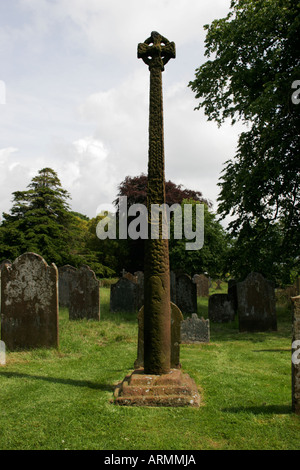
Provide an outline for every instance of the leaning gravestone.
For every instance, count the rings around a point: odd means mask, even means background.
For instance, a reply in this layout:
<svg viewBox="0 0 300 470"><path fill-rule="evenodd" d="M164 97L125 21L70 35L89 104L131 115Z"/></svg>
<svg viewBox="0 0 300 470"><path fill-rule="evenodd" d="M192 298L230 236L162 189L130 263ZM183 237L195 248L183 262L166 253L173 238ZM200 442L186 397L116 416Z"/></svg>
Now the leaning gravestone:
<svg viewBox="0 0 300 470"><path fill-rule="evenodd" d="M293 305L293 321L292 344L292 409L294 413L300 415L300 296L292 297Z"/></svg>
<svg viewBox="0 0 300 470"><path fill-rule="evenodd" d="M59 305L62 307L69 307L70 297L70 292L72 288L74 275L76 276L76 271L78 270L74 267L70 265L65 265L63 266L58 268L59 284Z"/></svg>
<svg viewBox="0 0 300 470"><path fill-rule="evenodd" d="M94 272L87 265L83 265L73 273L72 278L69 295L69 319L72 320L83 319L96 320L100 320L100 284Z"/></svg>
<svg viewBox="0 0 300 470"><path fill-rule="evenodd" d="M208 317L210 321L217 323L225 323L233 321L235 316L235 312L232 304L227 294L214 294L209 297L208 308Z"/></svg>
<svg viewBox="0 0 300 470"><path fill-rule="evenodd" d="M209 295L209 279L203 274L195 274L193 277L193 282L196 284L197 288L197 296L202 297L208 297Z"/></svg>
<svg viewBox="0 0 300 470"><path fill-rule="evenodd" d="M182 321L181 326L181 343L187 344L208 343L210 340L210 329L209 320L205 320L204 318L199 318L197 314L193 312L192 316Z"/></svg>
<svg viewBox="0 0 300 470"><path fill-rule="evenodd" d="M176 304L180 310L184 313L192 313L197 312L197 294L196 285L187 274L179 274L176 279Z"/></svg>
<svg viewBox="0 0 300 470"><path fill-rule="evenodd" d="M55 265L48 266L44 259L40 256L34 253L25 253L17 258L12 265L5 265L2 270L1 296L2 300L1 307L1 338L4 342L8 350L27 349L41 347L58 347L58 271Z"/></svg>
<svg viewBox="0 0 300 470"><path fill-rule="evenodd" d="M277 331L276 307L275 302L275 292L274 283L266 279L259 273L250 273L244 281L237 283L237 299L239 323L239 332L247 331L251 332L260 331L266 331L270 330Z"/></svg>
<svg viewBox="0 0 300 470"><path fill-rule="evenodd" d="M138 285L130 280L122 276L117 283L111 285L110 300L110 311L113 312L123 311L132 312L137 310L137 295Z"/></svg>

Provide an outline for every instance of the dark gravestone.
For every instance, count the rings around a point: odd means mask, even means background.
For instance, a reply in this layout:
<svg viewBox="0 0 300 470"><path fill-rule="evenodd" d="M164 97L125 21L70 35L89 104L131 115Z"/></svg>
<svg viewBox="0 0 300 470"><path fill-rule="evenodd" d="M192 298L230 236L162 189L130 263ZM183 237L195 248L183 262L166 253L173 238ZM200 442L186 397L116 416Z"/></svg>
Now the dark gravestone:
<svg viewBox="0 0 300 470"><path fill-rule="evenodd" d="M100 289L99 280L97 279L95 274L88 266L84 265L74 271L70 280L69 303L69 319L72 320L83 319L100 320Z"/></svg>
<svg viewBox="0 0 300 470"><path fill-rule="evenodd" d="M230 279L228 282L228 298L230 301L234 310L235 314L237 313L237 281L234 279Z"/></svg>
<svg viewBox="0 0 300 470"><path fill-rule="evenodd" d="M234 320L235 314L232 304L228 298L227 294L214 294L209 297L208 308L208 316L209 320L215 323L225 323L230 322Z"/></svg>
<svg viewBox="0 0 300 470"><path fill-rule="evenodd" d="M178 307L173 303L171 302L171 354L171 368L180 368L180 354L181 332L181 324L183 320L182 314ZM135 369L138 368L142 368L144 365L144 308L142 307L138 313L138 347L137 358L134 364Z"/></svg>
<svg viewBox="0 0 300 470"><path fill-rule="evenodd" d="M175 305L176 303L176 276L175 272L171 271L170 272L170 293L171 303L172 301Z"/></svg>
<svg viewBox="0 0 300 470"><path fill-rule="evenodd" d="M270 330L277 331L277 325L275 299L275 290L273 282L265 279L260 273L250 273L244 281L237 283L237 299L239 322L239 330L252 332L259 331L266 331Z"/></svg>
<svg viewBox="0 0 300 470"><path fill-rule="evenodd" d="M69 307L70 297L70 292L72 288L74 274L76 277L76 273L77 269L74 267L70 265L65 265L63 266L58 268L59 286L59 305L62 307Z"/></svg>
<svg viewBox="0 0 300 470"><path fill-rule="evenodd" d="M42 347L58 347L58 272L55 265L48 266L44 259L40 256L34 253L25 253L17 258L12 265L4 265L1 272L1 296L2 300L1 305L1 338L4 342L9 350L28 349Z"/></svg>
<svg viewBox="0 0 300 470"><path fill-rule="evenodd" d="M117 283L111 285L110 300L110 311L113 312L125 311L129 312L133 312L137 310L137 295L138 285L135 283L124 277L121 277Z"/></svg>
<svg viewBox="0 0 300 470"><path fill-rule="evenodd" d="M210 340L210 329L209 320L205 320L204 318L199 318L197 314L193 313L191 317L184 320L181 324L181 343L187 344L200 343L208 343Z"/></svg>
<svg viewBox="0 0 300 470"><path fill-rule="evenodd" d="M300 415L300 296L292 297L293 305L293 313L292 336L292 409L294 413Z"/></svg>
<svg viewBox="0 0 300 470"><path fill-rule="evenodd" d="M197 296L200 297L208 297L209 295L209 279L203 274L195 274L193 277L193 282L196 284L197 288Z"/></svg>
<svg viewBox="0 0 300 470"><path fill-rule="evenodd" d="M176 303L180 310L184 313L197 313L197 296L196 285L187 274L181 274L176 277Z"/></svg>
<svg viewBox="0 0 300 470"><path fill-rule="evenodd" d="M136 289L136 305L138 310L143 306L144 302L144 274L142 271L138 271L134 273L134 275L136 279L137 288Z"/></svg>

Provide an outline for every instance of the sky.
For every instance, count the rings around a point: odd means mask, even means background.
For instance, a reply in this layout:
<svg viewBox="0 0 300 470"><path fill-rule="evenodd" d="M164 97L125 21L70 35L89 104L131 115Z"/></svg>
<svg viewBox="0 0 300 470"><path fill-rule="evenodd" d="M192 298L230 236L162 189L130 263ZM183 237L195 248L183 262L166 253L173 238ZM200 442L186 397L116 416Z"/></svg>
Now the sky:
<svg viewBox="0 0 300 470"><path fill-rule="evenodd" d="M204 197L212 201L214 212L217 208L218 182L225 162L234 157L240 128L226 122L220 129L215 122L209 122L203 112L194 109L198 103L188 83L195 78L195 70L206 61L204 43L206 33L203 26L228 15L230 0L127 0L0 0L0 202L0 213L11 211L13 192L25 190L33 177L44 167L50 167L56 171L64 189L71 194L70 209L94 218L102 207L116 199L119 184L128 176L137 176L148 171L149 70L142 60L137 58L137 44L147 39L154 30L176 43L176 59L169 61L163 74L165 156L165 178L190 189L201 191Z"/></svg>

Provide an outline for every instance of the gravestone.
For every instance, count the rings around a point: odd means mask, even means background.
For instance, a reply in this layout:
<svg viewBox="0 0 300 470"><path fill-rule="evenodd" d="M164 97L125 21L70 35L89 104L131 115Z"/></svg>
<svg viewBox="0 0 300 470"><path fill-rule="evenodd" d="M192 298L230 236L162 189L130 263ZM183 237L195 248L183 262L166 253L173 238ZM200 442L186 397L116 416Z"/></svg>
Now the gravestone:
<svg viewBox="0 0 300 470"><path fill-rule="evenodd" d="M171 346L170 344L171 352L171 368L180 368L180 354L181 332L181 324L183 320L182 314L178 307L173 303L171 303ZM137 358L134 364L135 369L140 368L144 366L144 308L142 307L138 313L138 343Z"/></svg>
<svg viewBox="0 0 300 470"><path fill-rule="evenodd" d="M266 279L259 273L250 273L244 281L237 283L237 300L239 323L239 332L247 331L251 332L260 331L269 331L267 330L277 331L276 307L275 302L275 292L274 283Z"/></svg>
<svg viewBox="0 0 300 470"><path fill-rule="evenodd" d="M171 271L170 272L170 298L172 303L176 304L176 276L175 272Z"/></svg>
<svg viewBox="0 0 300 470"><path fill-rule="evenodd" d="M300 296L295 296L297 297L292 297L293 305L293 312L292 335L292 409L295 414L300 415Z"/></svg>
<svg viewBox="0 0 300 470"><path fill-rule="evenodd" d="M211 322L218 323L225 323L233 321L235 316L235 312L232 304L227 294L214 294L209 297L208 308L208 317Z"/></svg>
<svg viewBox="0 0 300 470"><path fill-rule="evenodd" d="M193 282L196 284L197 288L197 296L200 297L208 297L209 295L209 279L203 274L195 274L193 277Z"/></svg>
<svg viewBox="0 0 300 470"><path fill-rule="evenodd" d="M65 265L58 268L59 288L59 305L62 307L69 307L70 299L70 292L73 287L73 279L76 274L77 269L70 265Z"/></svg>
<svg viewBox="0 0 300 470"><path fill-rule="evenodd" d="M208 343L210 340L210 327L209 320L205 320L204 318L199 318L197 314L193 312L192 316L182 321L181 326L181 343L185 344L202 343Z"/></svg>
<svg viewBox="0 0 300 470"><path fill-rule="evenodd" d="M237 312L237 281L234 279L230 279L228 282L228 298L230 301L234 311L236 315Z"/></svg>
<svg viewBox="0 0 300 470"><path fill-rule="evenodd" d="M69 295L69 319L72 320L84 319L95 320L100 320L100 284L94 272L86 265L84 265L72 272Z"/></svg>
<svg viewBox="0 0 300 470"><path fill-rule="evenodd" d="M1 338L5 343L7 348L11 351L19 349L28 349L42 347L57 347L59 342L58 337L58 270L53 263L50 267L42 257L34 253L25 253L17 258L12 265L5 265L2 269L1 278Z"/></svg>
<svg viewBox="0 0 300 470"><path fill-rule="evenodd" d="M144 274L142 271L138 271L134 273L134 275L136 279L137 288L136 291L136 305L138 310L143 306L144 302Z"/></svg>
<svg viewBox="0 0 300 470"><path fill-rule="evenodd" d="M137 310L137 297L138 285L130 280L122 276L117 283L111 285L110 298L110 311L113 312L125 311L129 312L133 312Z"/></svg>
<svg viewBox="0 0 300 470"><path fill-rule="evenodd" d="M197 312L197 296L196 285L187 274L181 274L176 277L176 304L183 313L193 313Z"/></svg>

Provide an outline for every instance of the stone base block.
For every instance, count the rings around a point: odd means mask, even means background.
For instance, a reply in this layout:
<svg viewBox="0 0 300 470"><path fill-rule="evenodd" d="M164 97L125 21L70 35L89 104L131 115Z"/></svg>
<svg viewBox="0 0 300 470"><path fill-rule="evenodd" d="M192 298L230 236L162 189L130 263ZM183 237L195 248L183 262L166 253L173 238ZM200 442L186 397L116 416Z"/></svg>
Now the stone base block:
<svg viewBox="0 0 300 470"><path fill-rule="evenodd" d="M169 373L161 375L157 375L145 374L143 368L135 370L132 374L126 376L124 380L116 386L114 394L114 403L119 405L136 406L160 406L179 407L186 406L199 407L200 403L200 396L196 385L189 375L178 369L171 369Z"/></svg>

